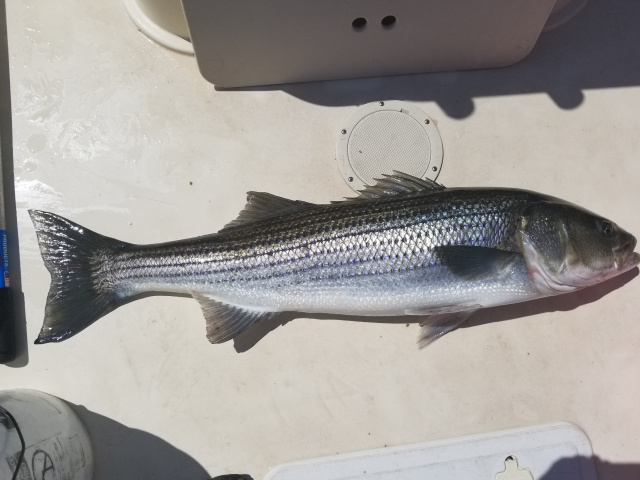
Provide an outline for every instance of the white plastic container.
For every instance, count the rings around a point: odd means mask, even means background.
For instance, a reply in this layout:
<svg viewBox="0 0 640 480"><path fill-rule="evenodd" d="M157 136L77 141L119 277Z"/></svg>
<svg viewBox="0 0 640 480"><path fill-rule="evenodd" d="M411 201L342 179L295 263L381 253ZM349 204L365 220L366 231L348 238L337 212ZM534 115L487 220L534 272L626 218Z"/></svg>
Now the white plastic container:
<svg viewBox="0 0 640 480"><path fill-rule="evenodd" d="M567 422L549 424L520 428L418 444L401 446L314 459L281 465L271 470L264 480L466 480L470 479L477 480L597 480L591 445L587 436L579 427Z"/></svg>
<svg viewBox="0 0 640 480"><path fill-rule="evenodd" d="M204 78L219 87L238 87L377 76L501 67L514 64L524 58L532 50L557 0L442 0L426 1L404 0L335 0L318 2L298 0L181 0L199 70Z"/></svg>
<svg viewBox="0 0 640 480"><path fill-rule="evenodd" d="M154 41L167 48L183 53L193 55L193 48L191 44L186 22L182 7L181 0L122 0L127 13L138 29Z"/></svg>
<svg viewBox="0 0 640 480"><path fill-rule="evenodd" d="M19 431L24 438L24 451L19 474L14 478L25 479L72 480L90 480L93 476L93 454L89 436L81 421L68 405L56 397L38 391L21 389L0 391L0 436L0 479L12 480L23 449Z"/></svg>

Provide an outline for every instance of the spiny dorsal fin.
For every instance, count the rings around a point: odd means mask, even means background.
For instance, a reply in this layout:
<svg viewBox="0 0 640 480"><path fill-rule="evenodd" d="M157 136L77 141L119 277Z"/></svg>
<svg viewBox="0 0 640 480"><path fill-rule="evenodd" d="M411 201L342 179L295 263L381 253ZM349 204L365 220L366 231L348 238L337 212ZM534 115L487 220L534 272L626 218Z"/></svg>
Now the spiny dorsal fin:
<svg viewBox="0 0 640 480"><path fill-rule="evenodd" d="M392 175L383 174L384 178L376 179L376 184L372 186L366 186L365 189L359 191L360 196L346 199L343 201L357 201L389 197L413 195L429 192L444 191L445 187L429 179L422 179L402 172L394 171ZM332 202L333 203L339 203L342 201Z"/></svg>
<svg viewBox="0 0 640 480"><path fill-rule="evenodd" d="M232 339L258 321L270 318L276 314L276 312L269 312L246 309L223 303L208 295L193 291L191 291L192 297L199 302L206 320L206 333L208 340L212 343L222 343Z"/></svg>
<svg viewBox="0 0 640 480"><path fill-rule="evenodd" d="M296 211L300 211L316 206L312 203L296 200L291 200L268 193L264 192L255 192L251 191L247 193L247 203L236 219L225 225L221 231L256 221L268 218L285 213L290 213Z"/></svg>

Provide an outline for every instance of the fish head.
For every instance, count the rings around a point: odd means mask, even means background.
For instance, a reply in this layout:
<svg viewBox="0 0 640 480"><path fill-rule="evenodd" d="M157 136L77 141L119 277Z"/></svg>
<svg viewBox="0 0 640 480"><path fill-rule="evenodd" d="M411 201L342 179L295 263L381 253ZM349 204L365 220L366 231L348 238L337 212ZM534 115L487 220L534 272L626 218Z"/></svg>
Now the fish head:
<svg viewBox="0 0 640 480"><path fill-rule="evenodd" d="M524 255L530 276L539 290L546 295L557 294L575 290L596 284L630 270L640 263L640 254L634 252L636 238L613 222L578 206L554 199L532 204L524 209L516 234L516 238Z"/></svg>

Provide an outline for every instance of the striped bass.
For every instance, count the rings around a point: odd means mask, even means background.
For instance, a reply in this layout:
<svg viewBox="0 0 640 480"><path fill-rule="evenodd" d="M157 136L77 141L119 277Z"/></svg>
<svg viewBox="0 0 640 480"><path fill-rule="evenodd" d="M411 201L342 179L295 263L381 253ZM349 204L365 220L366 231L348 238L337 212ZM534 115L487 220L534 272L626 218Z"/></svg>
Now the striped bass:
<svg viewBox="0 0 640 480"><path fill-rule="evenodd" d="M479 188L446 188L434 182L395 172L362 191L357 198L321 205L286 199L266 193L249 192L247 205L238 217L215 234L153 245L135 245L108 238L52 213L30 210L44 262L52 276L43 326L36 344L65 340L137 295L152 292L190 293L200 304L205 317L207 337L212 344L228 341L255 323L284 311L367 316L413 315L430 316L420 324L419 346L424 346L457 327L478 309L508 304L569 292L599 283L640 264L640 255L634 252L636 239L611 221L557 198L523 190Z"/></svg>

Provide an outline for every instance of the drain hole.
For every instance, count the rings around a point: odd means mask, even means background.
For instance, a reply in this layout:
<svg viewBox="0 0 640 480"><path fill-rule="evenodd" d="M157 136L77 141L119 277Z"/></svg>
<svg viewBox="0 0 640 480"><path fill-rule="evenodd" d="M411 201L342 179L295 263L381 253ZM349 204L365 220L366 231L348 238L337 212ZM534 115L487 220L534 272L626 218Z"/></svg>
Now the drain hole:
<svg viewBox="0 0 640 480"><path fill-rule="evenodd" d="M382 26L387 27L392 27L396 22L396 17L391 15L389 16L385 16L381 21Z"/></svg>
<svg viewBox="0 0 640 480"><path fill-rule="evenodd" d="M354 20L353 20L352 24L353 28L357 30L361 30L365 27L367 23L366 19L362 17L359 17Z"/></svg>

